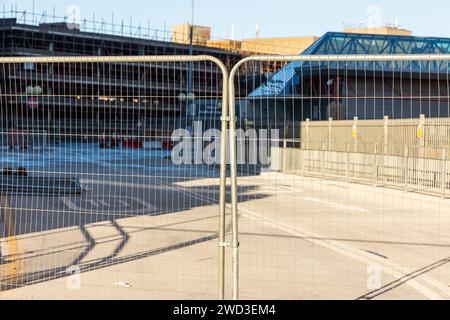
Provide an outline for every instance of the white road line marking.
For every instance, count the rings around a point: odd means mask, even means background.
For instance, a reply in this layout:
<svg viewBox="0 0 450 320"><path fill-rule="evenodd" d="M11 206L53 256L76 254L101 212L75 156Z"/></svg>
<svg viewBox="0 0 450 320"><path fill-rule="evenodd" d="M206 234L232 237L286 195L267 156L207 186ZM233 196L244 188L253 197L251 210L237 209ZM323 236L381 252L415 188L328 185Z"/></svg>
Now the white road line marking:
<svg viewBox="0 0 450 320"><path fill-rule="evenodd" d="M84 184L107 185L121 187L135 188L146 189L157 189L166 190L168 189L164 187L159 185L150 184L145 184L131 183L115 181L103 180L98 180L80 179L80 184Z"/></svg>
<svg viewBox="0 0 450 320"><path fill-rule="evenodd" d="M159 208L141 199L136 198L127 196L116 196L112 195L107 197L101 196L95 196L89 199L83 199L83 200L92 202L93 206L101 209L98 210L85 208L81 207L77 204L67 197L61 198L62 202L70 209L78 213L93 214L117 215L124 214L140 214L144 213L146 214L156 212ZM127 200L132 201L140 205L140 208L131 208L125 209L119 208L116 213L113 207L113 211L108 207L108 203L102 207L98 205L102 205L101 201L104 201L104 199L112 199L116 201L119 200L127 202ZM130 207L129 202L128 203L128 207Z"/></svg>
<svg viewBox="0 0 450 320"><path fill-rule="evenodd" d="M308 202L313 202L325 205L325 206L329 207L346 211L352 211L362 213L369 213L372 211L371 210L359 206L355 206L351 205L338 203L338 202L322 200L317 198L309 197L303 197L299 198Z"/></svg>

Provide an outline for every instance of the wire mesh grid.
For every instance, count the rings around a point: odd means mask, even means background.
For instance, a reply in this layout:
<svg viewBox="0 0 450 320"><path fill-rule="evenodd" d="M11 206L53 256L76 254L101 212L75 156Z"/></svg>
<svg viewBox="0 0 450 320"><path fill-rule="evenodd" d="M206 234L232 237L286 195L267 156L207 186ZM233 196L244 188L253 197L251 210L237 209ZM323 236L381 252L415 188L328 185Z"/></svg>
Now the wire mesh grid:
<svg viewBox="0 0 450 320"><path fill-rule="evenodd" d="M1 272L2 294L7 297L57 298L214 298L219 277L219 297L224 297L225 247L231 247L231 281L234 298L409 298L447 298L449 294L447 257L449 220L448 133L447 121L429 118L449 116L448 56L373 57L259 57L242 60L231 73L229 92L226 86L228 78L224 65L211 58L130 58L8 59L2 63L1 104L2 115ZM231 189L231 224L225 224L225 163L230 163ZM226 123L230 122L230 152L225 153ZM231 103L229 116L226 108L228 92Z"/></svg>
<svg viewBox="0 0 450 320"><path fill-rule="evenodd" d="M239 263L234 266L235 298L248 299L448 299L450 294L449 238L450 224L448 137L450 132L449 56L300 56L296 57L250 57L240 62L230 74L230 114L236 113L237 185L237 207Z"/></svg>
<svg viewBox="0 0 450 320"><path fill-rule="evenodd" d="M4 59L0 64L1 153L0 161L1 195L0 235L1 253L1 298L67 299L124 298L217 298L218 264L217 246L219 221L220 165L220 135L211 135L209 140L203 139L203 132L220 130L223 99L223 66L212 58L190 57L99 57L95 58L80 58ZM210 146L204 157L194 158L194 144L201 151Z"/></svg>

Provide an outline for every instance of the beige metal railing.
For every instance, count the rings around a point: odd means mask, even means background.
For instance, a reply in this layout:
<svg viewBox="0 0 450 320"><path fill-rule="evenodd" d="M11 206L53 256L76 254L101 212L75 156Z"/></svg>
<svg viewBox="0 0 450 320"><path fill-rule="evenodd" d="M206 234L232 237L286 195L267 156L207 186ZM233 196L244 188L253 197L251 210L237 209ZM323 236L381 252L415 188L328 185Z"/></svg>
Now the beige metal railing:
<svg viewBox="0 0 450 320"><path fill-rule="evenodd" d="M334 121L332 118L327 121L305 121L301 123L301 135L304 148L315 150L322 150L324 142L328 149L336 151L345 151L344 147L346 143L351 144L353 150L365 153L368 144L377 144L379 149L383 154L394 155L402 155L404 146L415 146L424 152L421 156L429 158L440 158L441 154L439 150L437 153L435 148L450 147L450 118L426 118L423 114L420 118L408 119L390 119L386 116L383 120L359 120L356 118L352 121Z"/></svg>
<svg viewBox="0 0 450 320"><path fill-rule="evenodd" d="M358 182L387 187L400 188L410 192L415 191L440 196L444 198L450 196L450 147L425 147L405 145L390 145L389 150L396 152L385 152L378 143L359 143L358 148L354 148L354 144L342 142L334 142L330 145L325 142L312 144L312 148L295 148L271 147L271 169L275 171L314 176L330 179L344 180L348 182Z"/></svg>

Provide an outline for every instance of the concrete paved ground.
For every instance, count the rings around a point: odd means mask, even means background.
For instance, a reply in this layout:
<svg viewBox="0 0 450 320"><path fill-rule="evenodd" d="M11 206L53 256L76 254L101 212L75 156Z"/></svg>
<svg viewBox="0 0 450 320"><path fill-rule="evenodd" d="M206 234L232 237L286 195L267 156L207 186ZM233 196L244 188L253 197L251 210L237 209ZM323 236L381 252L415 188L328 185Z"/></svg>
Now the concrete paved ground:
<svg viewBox="0 0 450 320"><path fill-rule="evenodd" d="M110 173L99 177L83 175L83 183L89 191L81 197L24 197L8 199L17 235L0 240L5 257L0 269L3 286L0 298L5 299L213 299L217 297L217 277L218 181L215 174L200 168L187 167L170 169L163 175L157 175L157 167L170 167L169 163L157 162L144 158L137 168L125 173L115 162L109 166ZM257 176L241 177L239 181L240 213L240 298L247 299L450 299L450 201L429 196L370 186L276 173L263 173ZM231 261L228 251L227 260L227 293L229 298ZM100 169L89 166L91 172Z"/></svg>
<svg viewBox="0 0 450 320"><path fill-rule="evenodd" d="M243 235L242 272L267 281L259 281L263 294L244 289L251 287L251 279L243 281L243 296L271 298L343 298L347 299L362 298L395 299L448 299L450 295L450 260L450 201L428 196L369 186L330 181L280 174L264 174L250 179L241 179L241 184L260 184L261 192L271 196L256 200L242 203L240 207L242 216L240 230ZM255 232L255 224L260 226L261 232Z"/></svg>

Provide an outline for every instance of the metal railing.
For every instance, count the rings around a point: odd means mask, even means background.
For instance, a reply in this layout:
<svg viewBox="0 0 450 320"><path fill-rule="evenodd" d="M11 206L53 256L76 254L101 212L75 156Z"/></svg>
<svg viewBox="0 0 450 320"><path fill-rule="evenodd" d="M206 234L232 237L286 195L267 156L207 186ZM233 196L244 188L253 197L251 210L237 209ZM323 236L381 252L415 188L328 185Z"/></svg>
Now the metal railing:
<svg viewBox="0 0 450 320"><path fill-rule="evenodd" d="M397 155L403 155L403 146L416 146L424 150L423 157L440 158L440 149L437 154L435 150L445 147L450 147L450 118L445 117L441 118L426 118L424 114L419 117L407 119L391 119L387 116L379 120L360 120L356 118L352 120L345 121L336 121L331 118L327 121L311 121L308 119L300 124L300 134L303 145L311 149L321 150L323 142L327 144L327 149L331 148L335 151L346 151L345 147L345 143L353 144L355 148L360 149L362 153L368 144L377 144L384 154Z"/></svg>
<svg viewBox="0 0 450 320"><path fill-rule="evenodd" d="M309 143L307 147L305 142L297 141L301 148L286 147L287 141L281 141L280 146L271 147L271 170L282 172L328 179L342 180L347 182L364 183L380 187L386 187L399 188L408 192L421 192L447 198L450 190L449 159L450 151L448 147L437 148L402 145L400 146L390 145L388 150L384 150L382 145L375 143L359 143L357 147L353 144L333 141L331 145L323 142ZM439 154L439 157L429 157L434 154ZM402 155L398 154L401 149Z"/></svg>

